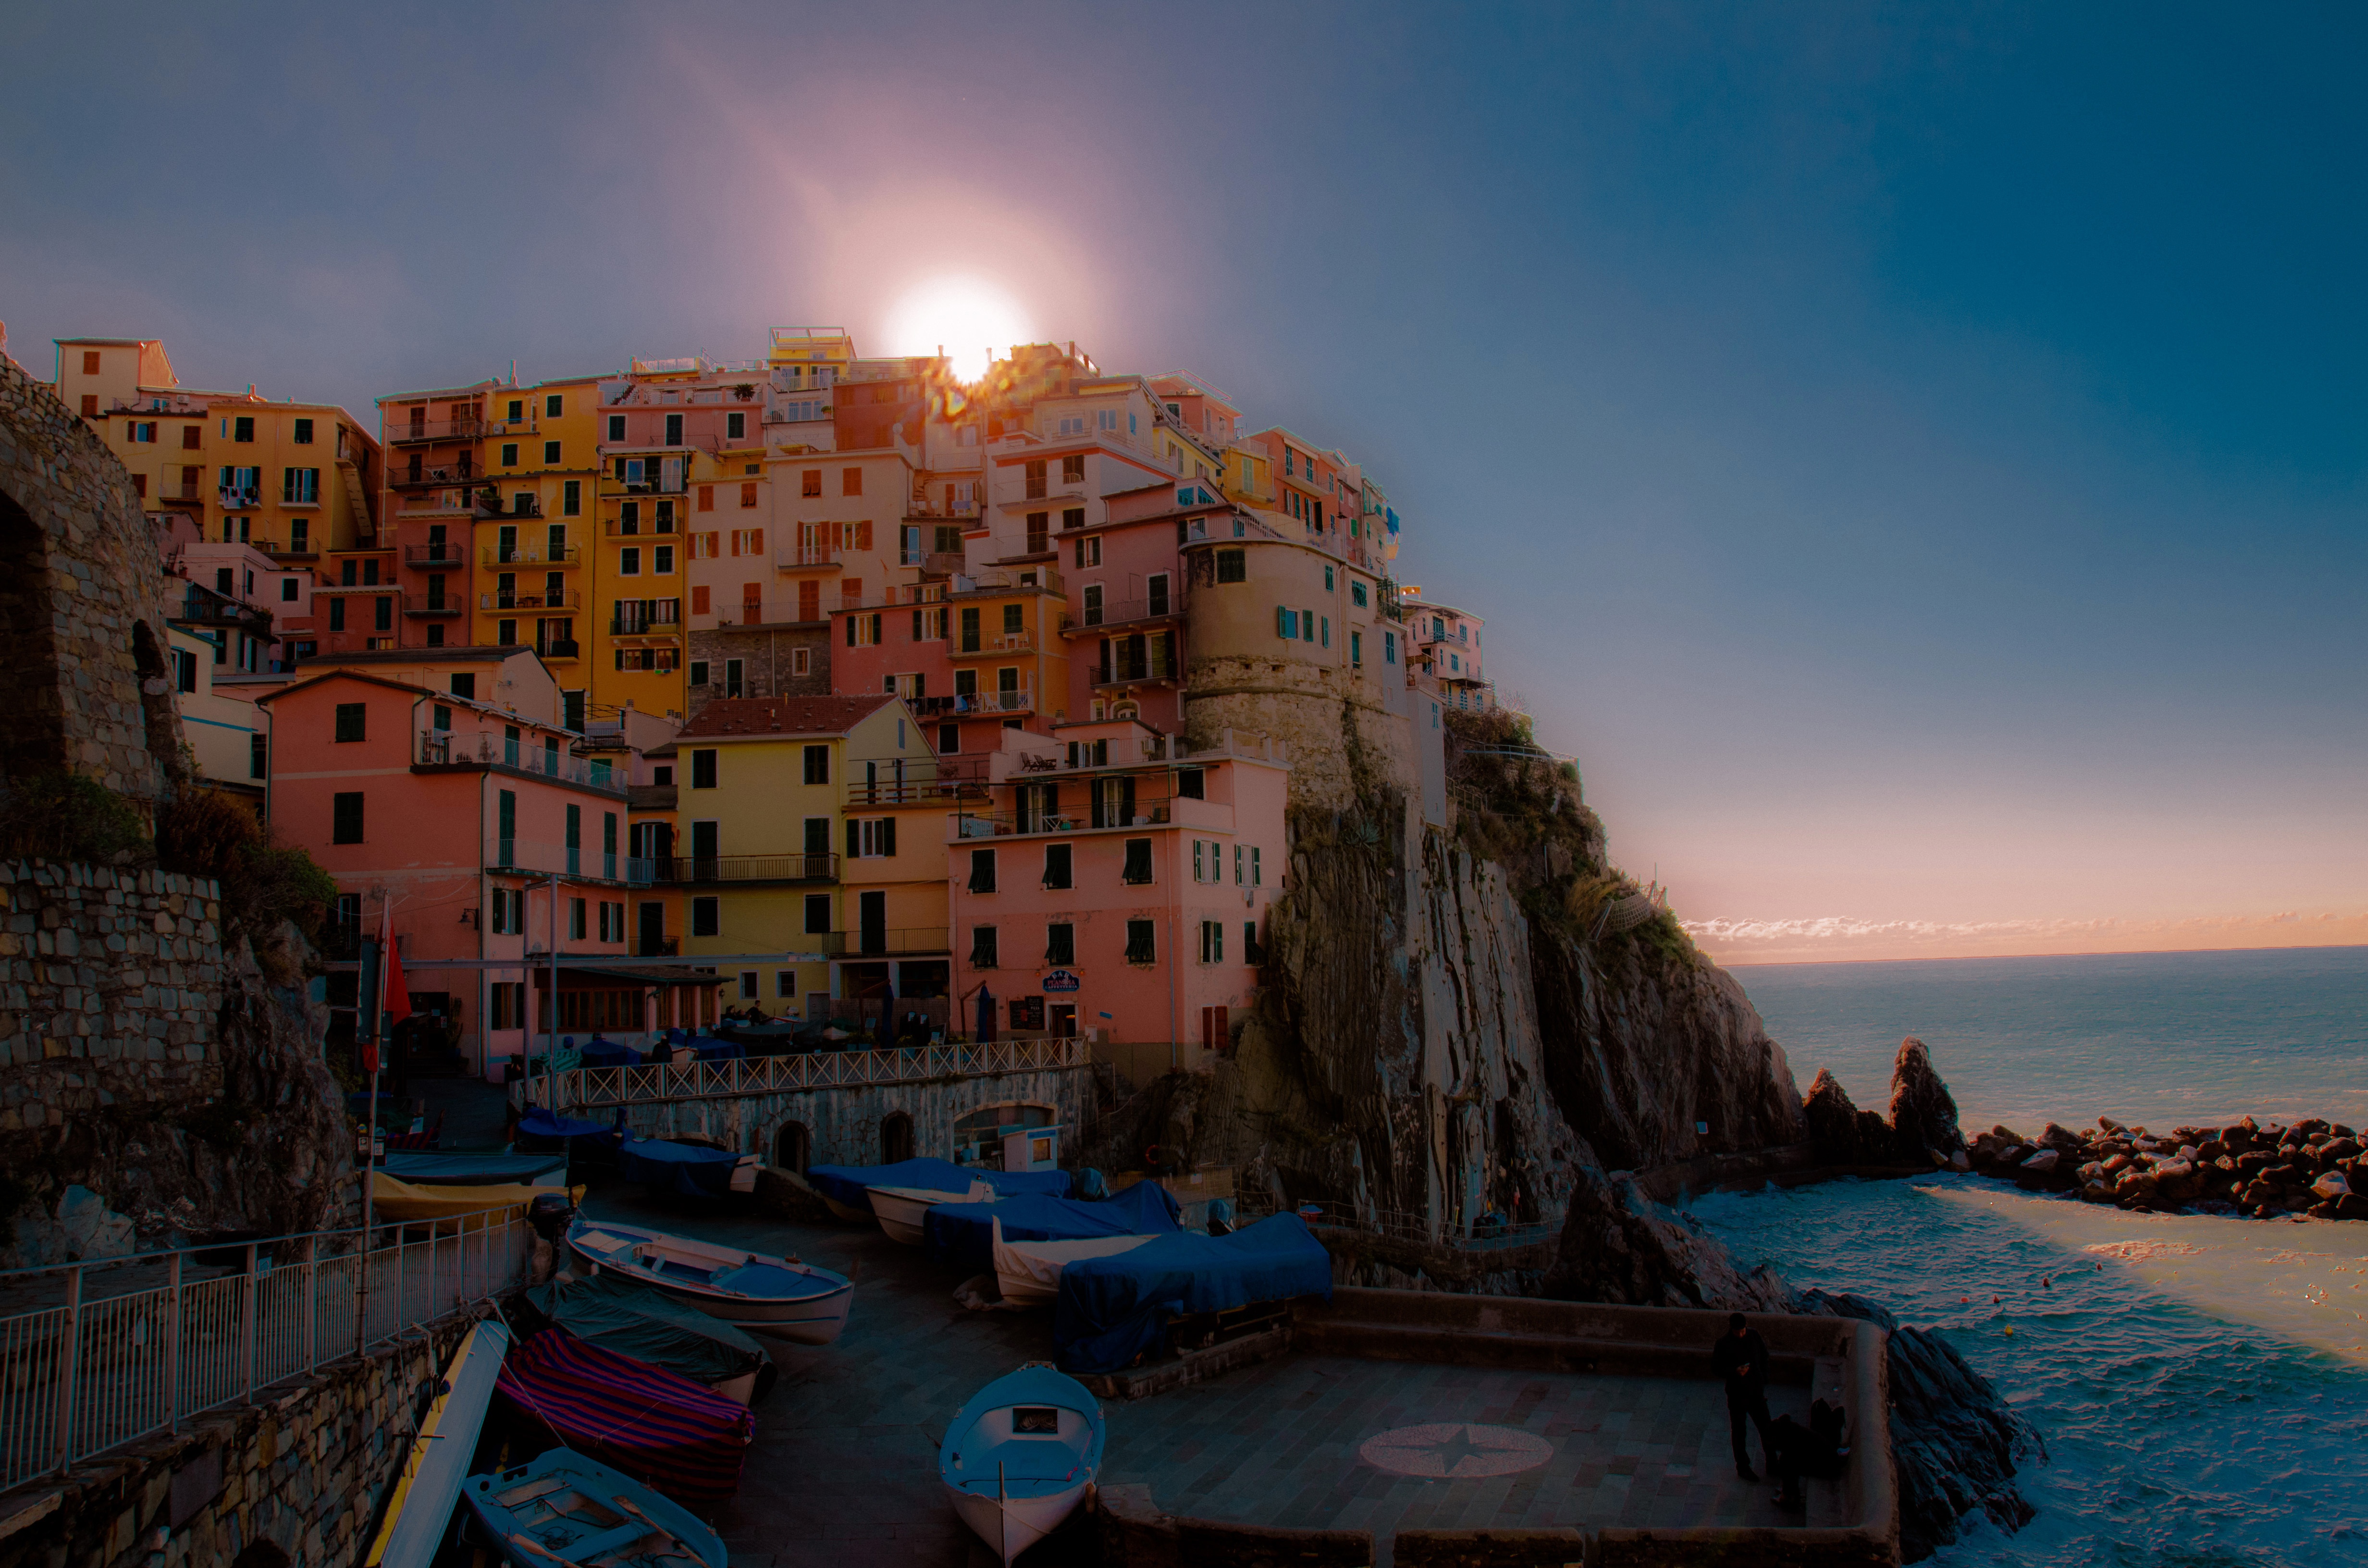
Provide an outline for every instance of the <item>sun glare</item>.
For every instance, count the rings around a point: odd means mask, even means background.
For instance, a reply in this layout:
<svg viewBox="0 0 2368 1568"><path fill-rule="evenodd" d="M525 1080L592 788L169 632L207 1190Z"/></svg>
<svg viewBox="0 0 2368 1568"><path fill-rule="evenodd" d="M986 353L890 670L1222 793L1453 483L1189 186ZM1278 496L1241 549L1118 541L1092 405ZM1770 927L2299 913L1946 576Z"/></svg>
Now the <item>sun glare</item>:
<svg viewBox="0 0 2368 1568"><path fill-rule="evenodd" d="M979 381L985 374L992 353L1007 353L1012 345L1030 341L1030 327L1019 305L1001 290L977 278L957 276L934 278L909 290L893 307L885 327L891 354L927 355L944 349L954 375L966 383Z"/></svg>

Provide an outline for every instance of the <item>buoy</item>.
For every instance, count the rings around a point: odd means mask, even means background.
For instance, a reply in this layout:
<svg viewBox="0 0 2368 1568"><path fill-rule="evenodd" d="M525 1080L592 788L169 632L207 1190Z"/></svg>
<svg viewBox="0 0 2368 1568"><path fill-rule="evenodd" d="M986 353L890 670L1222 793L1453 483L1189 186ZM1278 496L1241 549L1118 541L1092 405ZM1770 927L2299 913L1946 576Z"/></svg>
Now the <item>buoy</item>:
<svg viewBox="0 0 2368 1568"><path fill-rule="evenodd" d="M2010 1325L2004 1330L2006 1336L2012 1336L2015 1331Z"/></svg>

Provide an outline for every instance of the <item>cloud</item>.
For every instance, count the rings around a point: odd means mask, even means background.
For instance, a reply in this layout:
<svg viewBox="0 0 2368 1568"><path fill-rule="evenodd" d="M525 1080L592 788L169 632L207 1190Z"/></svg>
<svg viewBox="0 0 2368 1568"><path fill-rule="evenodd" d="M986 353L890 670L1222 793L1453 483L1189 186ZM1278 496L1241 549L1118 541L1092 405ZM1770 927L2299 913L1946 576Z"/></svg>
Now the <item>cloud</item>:
<svg viewBox="0 0 2368 1568"><path fill-rule="evenodd" d="M2368 942L2368 911L2284 911L2262 915L2201 915L2175 919L2031 917L1983 921L1874 920L1845 915L1774 919L1717 917L1680 923L1700 946L1723 961L1765 961L2188 949Z"/></svg>

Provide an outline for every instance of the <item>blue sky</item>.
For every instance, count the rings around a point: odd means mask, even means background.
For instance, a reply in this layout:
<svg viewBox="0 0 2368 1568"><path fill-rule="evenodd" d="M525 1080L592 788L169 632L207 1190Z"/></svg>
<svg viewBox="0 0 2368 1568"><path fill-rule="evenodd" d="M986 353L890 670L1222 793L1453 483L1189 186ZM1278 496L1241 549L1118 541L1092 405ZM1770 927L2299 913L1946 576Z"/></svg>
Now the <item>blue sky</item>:
<svg viewBox="0 0 2368 1568"><path fill-rule="evenodd" d="M532 7L491 4L355 18L331 8L109 6L0 16L0 310L18 359L46 369L52 335L162 335L187 381L346 401L508 369L532 378L697 350L745 357L773 322L843 322L870 342L900 292L945 271L988 278L1109 368L1192 368L1267 419L1345 448L1384 478L1410 527L1402 574L1489 617L1492 673L1581 764L1623 865L1663 881L1717 950L1741 958L2368 939L2368 548L2362 545L2363 20L2356 7Z"/></svg>

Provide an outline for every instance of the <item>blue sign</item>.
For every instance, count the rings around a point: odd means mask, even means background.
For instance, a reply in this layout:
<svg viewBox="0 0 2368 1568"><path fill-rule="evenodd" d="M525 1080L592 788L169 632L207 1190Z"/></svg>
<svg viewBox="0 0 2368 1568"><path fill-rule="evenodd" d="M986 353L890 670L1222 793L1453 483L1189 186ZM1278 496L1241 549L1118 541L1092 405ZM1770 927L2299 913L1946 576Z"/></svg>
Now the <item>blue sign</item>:
<svg viewBox="0 0 2368 1568"><path fill-rule="evenodd" d="M1042 988L1047 994L1074 994L1081 989L1081 981L1074 972L1066 970L1053 970L1042 978Z"/></svg>

